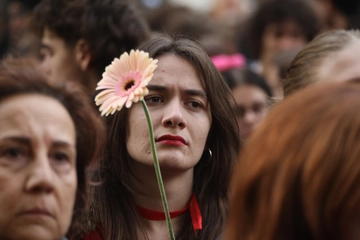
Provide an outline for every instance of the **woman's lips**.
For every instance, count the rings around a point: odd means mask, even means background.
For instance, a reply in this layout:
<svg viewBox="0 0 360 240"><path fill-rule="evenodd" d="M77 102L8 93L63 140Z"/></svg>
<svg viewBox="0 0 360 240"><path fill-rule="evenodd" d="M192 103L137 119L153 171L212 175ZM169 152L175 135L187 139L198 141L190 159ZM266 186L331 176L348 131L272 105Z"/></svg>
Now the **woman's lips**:
<svg viewBox="0 0 360 240"><path fill-rule="evenodd" d="M185 139L180 136L174 135L164 135L155 140L157 141L155 142L159 142L163 144L169 145L182 146L186 145L186 143Z"/></svg>
<svg viewBox="0 0 360 240"><path fill-rule="evenodd" d="M43 208L31 208L33 209L26 210L20 213L20 215L26 216L41 217L47 217L54 218L54 217L47 209Z"/></svg>

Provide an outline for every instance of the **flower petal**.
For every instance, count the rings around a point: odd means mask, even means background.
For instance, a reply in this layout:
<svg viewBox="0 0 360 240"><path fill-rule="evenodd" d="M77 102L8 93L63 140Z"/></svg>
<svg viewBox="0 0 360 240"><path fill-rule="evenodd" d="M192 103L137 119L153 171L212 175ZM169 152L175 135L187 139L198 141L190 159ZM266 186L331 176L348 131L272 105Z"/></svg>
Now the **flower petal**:
<svg viewBox="0 0 360 240"><path fill-rule="evenodd" d="M112 114L122 109L124 105L128 108L132 106L132 103L143 100L144 96L148 94L148 90L146 87L151 80L154 72L157 67L158 60L155 60L149 57L149 54L143 51L135 50L137 51L131 50L129 54L125 52L119 58L115 58L110 65L105 68L105 71L102 75L102 79L98 82L96 90L101 90L95 98L95 102L101 112L101 116Z"/></svg>

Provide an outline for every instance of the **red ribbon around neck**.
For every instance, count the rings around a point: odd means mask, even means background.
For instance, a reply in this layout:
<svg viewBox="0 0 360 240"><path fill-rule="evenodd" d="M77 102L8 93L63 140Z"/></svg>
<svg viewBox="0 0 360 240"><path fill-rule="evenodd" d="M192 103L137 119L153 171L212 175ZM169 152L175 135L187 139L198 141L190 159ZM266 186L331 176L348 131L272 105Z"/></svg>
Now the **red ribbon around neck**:
<svg viewBox="0 0 360 240"><path fill-rule="evenodd" d="M179 216L183 214L189 209L192 221L192 224L196 235L197 235L197 231L202 229L202 218L200 210L195 194L192 194L191 200L190 201L189 206L186 207L180 210L172 212L170 212L170 218L174 218ZM166 220L166 217L164 212L156 211L138 206L137 205L137 209L140 215L144 218L150 220L160 221L161 220Z"/></svg>

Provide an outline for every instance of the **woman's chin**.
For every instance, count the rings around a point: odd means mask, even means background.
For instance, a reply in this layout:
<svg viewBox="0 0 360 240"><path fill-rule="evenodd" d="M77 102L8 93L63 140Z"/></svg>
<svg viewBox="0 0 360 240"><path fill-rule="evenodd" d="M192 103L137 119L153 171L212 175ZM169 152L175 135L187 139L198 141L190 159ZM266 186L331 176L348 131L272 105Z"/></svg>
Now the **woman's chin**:
<svg viewBox="0 0 360 240"><path fill-rule="evenodd" d="M15 240L19 239L24 240L60 240L66 234L58 234L56 230L37 225L37 226L22 227L17 229L8 236L7 239Z"/></svg>

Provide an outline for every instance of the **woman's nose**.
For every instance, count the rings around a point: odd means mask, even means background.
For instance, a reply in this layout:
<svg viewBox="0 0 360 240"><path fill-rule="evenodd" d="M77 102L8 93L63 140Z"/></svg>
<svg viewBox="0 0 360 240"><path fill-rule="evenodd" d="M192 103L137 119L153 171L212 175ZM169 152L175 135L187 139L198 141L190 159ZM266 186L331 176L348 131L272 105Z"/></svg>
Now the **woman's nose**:
<svg viewBox="0 0 360 240"><path fill-rule="evenodd" d="M45 192L47 193L52 191L53 189L54 184L53 179L54 173L52 169L50 161L47 156L37 156L28 167L29 167L27 180L25 184L25 190L29 192L39 193L41 192Z"/></svg>
<svg viewBox="0 0 360 240"><path fill-rule="evenodd" d="M183 113L182 111L184 110L180 102L175 101L168 103L164 110L163 114L162 125L166 127L178 127L182 129L186 127L187 123Z"/></svg>

